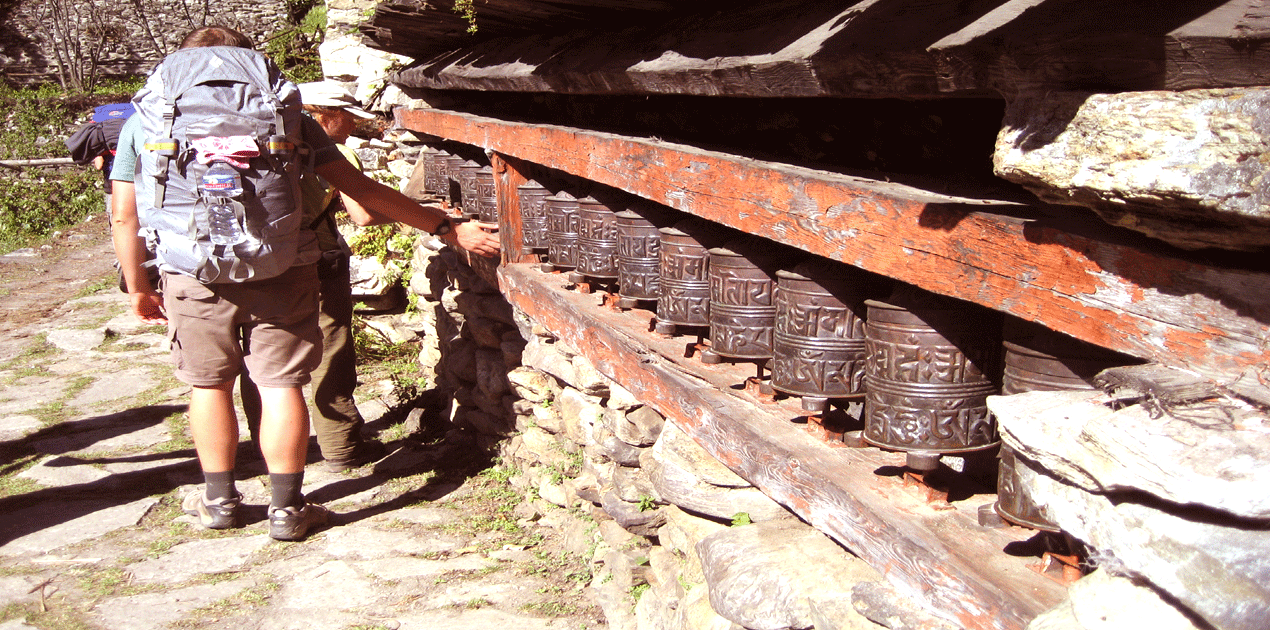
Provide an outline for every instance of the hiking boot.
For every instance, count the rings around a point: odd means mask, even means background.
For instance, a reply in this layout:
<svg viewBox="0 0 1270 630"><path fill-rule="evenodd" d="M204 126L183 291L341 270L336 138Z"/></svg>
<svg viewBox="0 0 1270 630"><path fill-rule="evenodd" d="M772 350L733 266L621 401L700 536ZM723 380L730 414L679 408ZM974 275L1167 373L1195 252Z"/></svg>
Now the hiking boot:
<svg viewBox="0 0 1270 630"><path fill-rule="evenodd" d="M377 441L360 442L354 449L352 454L344 458L332 459L326 459L324 465L329 472L341 472L357 468L384 458L387 454L387 449L383 444Z"/></svg>
<svg viewBox="0 0 1270 630"><path fill-rule="evenodd" d="M201 524L207 529L225 529L238 527L237 511L243 497L241 493L236 493L234 497L222 498L210 503L206 498L204 491L200 489L188 494L183 501L182 506L184 513L191 515L198 516Z"/></svg>
<svg viewBox="0 0 1270 630"><path fill-rule="evenodd" d="M300 507L270 508L269 515L270 524L269 533L270 537L276 540L292 541L301 540L313 529L327 523L329 516L329 510L319 504L307 503Z"/></svg>

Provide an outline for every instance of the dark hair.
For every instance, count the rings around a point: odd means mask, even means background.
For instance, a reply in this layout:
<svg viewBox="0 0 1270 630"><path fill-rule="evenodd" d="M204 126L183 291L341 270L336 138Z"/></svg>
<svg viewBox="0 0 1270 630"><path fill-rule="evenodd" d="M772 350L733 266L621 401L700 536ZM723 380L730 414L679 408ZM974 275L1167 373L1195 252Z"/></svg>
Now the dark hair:
<svg viewBox="0 0 1270 630"><path fill-rule="evenodd" d="M236 30L222 26L204 26L190 32L183 40L180 46L181 49L200 47L221 46L230 46L251 49L255 48L250 38Z"/></svg>

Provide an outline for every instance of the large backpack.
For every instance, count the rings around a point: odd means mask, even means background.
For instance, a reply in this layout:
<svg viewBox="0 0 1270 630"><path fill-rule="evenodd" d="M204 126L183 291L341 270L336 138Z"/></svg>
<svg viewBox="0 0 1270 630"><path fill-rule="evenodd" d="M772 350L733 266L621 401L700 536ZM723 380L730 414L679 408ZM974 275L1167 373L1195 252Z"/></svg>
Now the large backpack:
<svg viewBox="0 0 1270 630"><path fill-rule="evenodd" d="M285 272L296 260L303 222L300 191L302 110L299 90L262 54L243 48L220 46L181 49L164 58L132 101L140 121L144 150L139 152L135 184L139 219L148 244L164 269L189 275L204 283L240 282L273 277ZM234 246L214 245L209 237L208 200L200 196L199 183L211 165L200 163L192 142L205 137L251 136L261 155L250 158L248 169L239 169L244 192L234 206L247 238Z"/></svg>

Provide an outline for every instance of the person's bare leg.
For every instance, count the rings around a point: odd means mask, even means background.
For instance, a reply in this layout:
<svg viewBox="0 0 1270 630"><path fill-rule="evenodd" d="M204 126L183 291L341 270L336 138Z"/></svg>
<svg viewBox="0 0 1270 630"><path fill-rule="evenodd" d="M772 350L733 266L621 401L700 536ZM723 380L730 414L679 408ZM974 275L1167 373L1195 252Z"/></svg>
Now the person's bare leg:
<svg viewBox="0 0 1270 630"><path fill-rule="evenodd" d="M191 432L202 470L206 472L226 472L234 470L238 441L238 425L232 398L233 379L225 383L211 387L194 387L192 391L189 414Z"/></svg>
<svg viewBox="0 0 1270 630"><path fill-rule="evenodd" d="M259 390L262 409L259 433L261 450L270 473L296 473L303 472L307 456L309 432L309 417L308 410L301 387L285 388L273 388L260 386Z"/></svg>

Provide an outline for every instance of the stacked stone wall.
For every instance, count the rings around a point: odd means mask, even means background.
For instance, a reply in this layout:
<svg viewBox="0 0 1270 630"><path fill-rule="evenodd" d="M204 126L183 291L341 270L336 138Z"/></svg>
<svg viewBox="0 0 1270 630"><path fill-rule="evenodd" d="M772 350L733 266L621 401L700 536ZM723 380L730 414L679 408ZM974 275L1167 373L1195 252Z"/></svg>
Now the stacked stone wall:
<svg viewBox="0 0 1270 630"><path fill-rule="evenodd" d="M5 16L0 28L0 61L5 79L20 84L58 82L59 68L58 48L66 50L69 44L58 37L55 42L47 39L48 26L64 22L79 39L75 44L84 50L77 57L80 63L89 63L88 51L100 45L97 62L99 75L105 77L144 74L166 54L176 49L185 34L197 27L214 24L235 28L259 43L290 25L286 0L137 0L24 0ZM64 4L75 16L62 19L50 19L48 11Z"/></svg>

